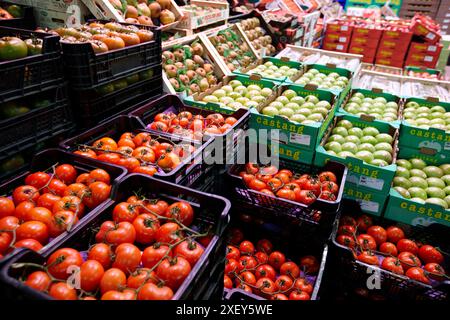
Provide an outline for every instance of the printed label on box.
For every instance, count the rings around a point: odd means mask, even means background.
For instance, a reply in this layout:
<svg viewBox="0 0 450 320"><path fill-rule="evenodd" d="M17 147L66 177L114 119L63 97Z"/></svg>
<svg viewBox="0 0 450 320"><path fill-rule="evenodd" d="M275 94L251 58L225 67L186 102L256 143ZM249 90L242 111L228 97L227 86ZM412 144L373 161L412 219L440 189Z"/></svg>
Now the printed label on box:
<svg viewBox="0 0 450 320"><path fill-rule="evenodd" d="M431 40L433 40L435 38L435 34L431 33L429 33L426 35L426 39L427 38Z"/></svg>
<svg viewBox="0 0 450 320"><path fill-rule="evenodd" d="M344 25L342 27L341 25L341 30L344 31L348 31L348 26Z"/></svg>
<svg viewBox="0 0 450 320"><path fill-rule="evenodd" d="M433 57L431 56L425 56L424 59L425 62L432 62L433 61Z"/></svg>
<svg viewBox="0 0 450 320"><path fill-rule="evenodd" d="M344 42L344 44L347 40L347 38L345 37L340 37L339 40L339 42Z"/></svg>
<svg viewBox="0 0 450 320"><path fill-rule="evenodd" d="M361 186L368 187L373 189L382 190L382 189L384 185L384 180L380 179L372 178L365 176L361 176L359 181L359 185Z"/></svg>
<svg viewBox="0 0 450 320"><path fill-rule="evenodd" d="M343 50L344 48L344 46L342 45L337 45L336 48L338 50Z"/></svg>
<svg viewBox="0 0 450 320"><path fill-rule="evenodd" d="M450 142L445 142L444 146L444 150L450 150Z"/></svg>
<svg viewBox="0 0 450 320"><path fill-rule="evenodd" d="M372 212L377 213L379 209L379 207L378 203L373 202L364 200L356 200L358 201L360 205L362 210Z"/></svg>
<svg viewBox="0 0 450 320"><path fill-rule="evenodd" d="M437 46L429 46L428 49L428 51L432 52L436 52L437 50Z"/></svg>
<svg viewBox="0 0 450 320"><path fill-rule="evenodd" d="M303 135L295 133L290 133L290 141L297 144L308 145L310 145L311 141L311 137L307 135Z"/></svg>

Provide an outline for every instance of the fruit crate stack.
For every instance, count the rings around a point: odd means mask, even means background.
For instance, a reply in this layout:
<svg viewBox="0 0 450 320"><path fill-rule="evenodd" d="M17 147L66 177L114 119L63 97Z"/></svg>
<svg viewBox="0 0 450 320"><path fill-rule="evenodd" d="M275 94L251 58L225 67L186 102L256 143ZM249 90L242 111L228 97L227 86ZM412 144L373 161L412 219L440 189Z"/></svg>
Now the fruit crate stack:
<svg viewBox="0 0 450 320"><path fill-rule="evenodd" d="M95 48L89 43L71 43L67 41L61 42L66 75L69 82L70 95L77 125L79 129L91 127L107 119L119 114L125 114L133 107L145 101L162 93L161 39L161 30L155 27L113 22L105 20L90 20L86 27L91 28L95 27L103 29L122 31L133 30L128 40L117 47L110 43L113 49L109 50L103 42L96 43ZM65 28L58 31L64 33Z"/></svg>
<svg viewBox="0 0 450 320"><path fill-rule="evenodd" d="M413 33L408 30L399 30L401 29L393 30L389 30L385 29L382 34L377 51L375 59L375 64L379 64L384 65L401 68L403 67L406 55L407 55L408 49L412 39Z"/></svg>
<svg viewBox="0 0 450 320"><path fill-rule="evenodd" d="M45 142L72 129L74 124L71 110L68 104L67 93L67 88L64 78L61 54L59 44L59 37L54 35L5 27L0 27L0 36L16 37L9 40L10 45L15 47L15 51L3 52L0 64L0 75L4 80L0 86L0 162L6 161L21 152L31 148L37 144Z"/></svg>
<svg viewBox="0 0 450 320"><path fill-rule="evenodd" d="M400 8L399 17L409 19L413 17L417 13L421 14L426 15L432 18L435 18L439 8L441 0L403 0L401 10ZM448 2L447 5L448 7Z"/></svg>
<svg viewBox="0 0 450 320"><path fill-rule="evenodd" d="M354 27L350 25L344 23L343 21L337 20L338 21L333 21L327 24L325 34L323 41L322 48L325 50L343 52L348 52L351 40L352 32ZM355 52L353 53L361 54L361 52Z"/></svg>
<svg viewBox="0 0 450 320"><path fill-rule="evenodd" d="M364 26L356 26L353 28L353 32L348 52L356 54L362 54L363 56L362 62L373 64L374 63L377 52L378 45L380 41L383 31L375 27L368 25Z"/></svg>

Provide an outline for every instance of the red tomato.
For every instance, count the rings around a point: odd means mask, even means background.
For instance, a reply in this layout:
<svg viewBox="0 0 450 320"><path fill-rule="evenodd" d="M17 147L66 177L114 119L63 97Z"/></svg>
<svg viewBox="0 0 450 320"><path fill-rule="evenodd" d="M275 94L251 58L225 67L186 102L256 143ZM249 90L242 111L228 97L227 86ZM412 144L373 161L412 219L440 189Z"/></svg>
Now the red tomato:
<svg viewBox="0 0 450 320"><path fill-rule="evenodd" d="M141 214L134 219L133 223L136 233L136 241L142 244L149 244L154 241L155 235L160 226L159 221L153 214L147 214L143 213L145 214Z"/></svg>
<svg viewBox="0 0 450 320"><path fill-rule="evenodd" d="M156 273L159 278L164 281L167 286L175 290L179 288L179 286L183 283L184 279L188 276L191 271L191 267L188 261L180 256L175 258L167 258L162 261L156 269Z"/></svg>
<svg viewBox="0 0 450 320"><path fill-rule="evenodd" d="M424 266L424 270L427 272L427 276L431 278L432 279L439 281L443 281L445 278L446 273L443 267L437 263L431 262L432 263L428 263Z"/></svg>
<svg viewBox="0 0 450 320"><path fill-rule="evenodd" d="M300 300L305 301L310 300L310 295L307 293L299 290L295 290L291 292L289 296L289 300Z"/></svg>
<svg viewBox="0 0 450 320"><path fill-rule="evenodd" d="M101 263L95 260L87 260L81 265L80 270L80 283L81 289L88 292L96 290L99 286L104 273L104 269Z"/></svg>
<svg viewBox="0 0 450 320"><path fill-rule="evenodd" d="M273 250L273 245L269 240L265 239L260 239L257 243L256 247L257 251L260 251L266 254L270 254Z"/></svg>
<svg viewBox="0 0 450 320"><path fill-rule="evenodd" d="M31 239L22 239L24 240L17 241L14 245L14 247L18 248L23 247L30 249L37 252L43 248L43 245L39 242L37 240Z"/></svg>
<svg viewBox="0 0 450 320"><path fill-rule="evenodd" d="M172 257L172 253L167 245L154 244L153 246L150 246L146 248L143 252L141 259L141 261L144 267L148 268L152 268L164 258L167 257Z"/></svg>
<svg viewBox="0 0 450 320"><path fill-rule="evenodd" d="M301 270L308 274L316 274L318 271L320 266L318 261L315 256L309 255L301 258L300 261L299 266Z"/></svg>
<svg viewBox="0 0 450 320"><path fill-rule="evenodd" d="M57 166L55 170L55 174L57 178L66 184L70 184L74 182L75 181L77 176L77 172L75 168L72 165L68 164L64 164Z"/></svg>
<svg viewBox="0 0 450 320"><path fill-rule="evenodd" d="M343 225L349 225L355 227L357 226L357 223L355 219L349 216L343 216L340 220L340 224ZM359 230L359 227L358 228Z"/></svg>
<svg viewBox="0 0 450 320"><path fill-rule="evenodd" d="M153 283L146 283L139 291L138 296L138 300L171 300L174 294L172 289L170 287L166 286L160 286Z"/></svg>
<svg viewBox="0 0 450 320"><path fill-rule="evenodd" d="M419 267L410 267L406 272L406 276L410 278L411 279L427 284L430 284L430 282L423 269Z"/></svg>
<svg viewBox="0 0 450 320"><path fill-rule="evenodd" d="M398 251L396 245L390 242L384 242L386 243L382 243L379 248L379 251L388 255L395 256L395 258L398 254Z"/></svg>
<svg viewBox="0 0 450 320"><path fill-rule="evenodd" d="M44 193L38 198L37 202L37 206L39 207L43 207L51 211L53 210L53 207L55 203L61 199L61 197L53 194L51 193Z"/></svg>
<svg viewBox="0 0 450 320"><path fill-rule="evenodd" d="M381 268L390 271L397 274L403 275L404 273L404 271L399 259L392 257L387 257L382 260Z"/></svg>
<svg viewBox="0 0 450 320"><path fill-rule="evenodd" d="M48 174L43 172L36 172L29 175L25 178L25 184L31 186L35 187L36 189L40 189L44 187L52 177Z"/></svg>
<svg viewBox="0 0 450 320"><path fill-rule="evenodd" d="M236 278L235 283L236 281L236 286L239 286L241 283L253 286L255 285L257 280L256 279L255 275L252 272L248 271L243 271L245 272L241 272Z"/></svg>
<svg viewBox="0 0 450 320"><path fill-rule="evenodd" d="M275 284L278 290L282 292L286 292L292 288L293 284L293 279L287 275L281 275L276 279Z"/></svg>
<svg viewBox="0 0 450 320"><path fill-rule="evenodd" d="M32 186L27 185L23 185L18 187L14 190L12 195L15 205L17 205L22 202L25 201L31 201L35 203L36 203L40 195L38 189Z"/></svg>
<svg viewBox="0 0 450 320"><path fill-rule="evenodd" d="M421 266L421 262L417 256L410 252L404 251L398 255L398 258L400 261L404 270L407 270L412 267L419 267Z"/></svg>
<svg viewBox="0 0 450 320"><path fill-rule="evenodd" d="M240 253L239 249L234 246L230 245L227 246L226 259L233 259L238 260L240 257Z"/></svg>
<svg viewBox="0 0 450 320"><path fill-rule="evenodd" d="M134 243L136 236L136 232L132 224L128 222L121 222L116 224L112 221L106 221L101 224L99 232L96 235L96 242L104 242L115 245L118 245L122 243Z"/></svg>
<svg viewBox="0 0 450 320"><path fill-rule="evenodd" d="M269 264L265 264L257 267L255 271L255 275L257 279L264 277L271 278L269 279L275 280L276 276L276 272L274 268L270 265Z"/></svg>
<svg viewBox="0 0 450 320"><path fill-rule="evenodd" d="M71 248L63 248L57 250L51 254L46 263L48 267L48 271L50 274L58 279L66 279L71 275L68 272L69 267L76 266L80 267L82 265L83 261L81 254L78 251Z"/></svg>
<svg viewBox="0 0 450 320"><path fill-rule="evenodd" d="M420 258L425 264L434 262L435 263L442 265L444 261L444 258L440 251L434 247L429 245L424 245L420 247L418 254Z"/></svg>
<svg viewBox="0 0 450 320"><path fill-rule="evenodd" d="M65 191L67 187L67 185L62 181L58 179L52 178L47 187L43 189L42 190L43 193L45 193L49 192L57 195L61 197L64 196Z"/></svg>
<svg viewBox="0 0 450 320"><path fill-rule="evenodd" d="M121 270L126 274L134 272L139 265L141 258L141 250L132 244L128 243L123 243L118 245L115 251L115 259L112 266L113 268L117 268Z"/></svg>
<svg viewBox="0 0 450 320"><path fill-rule="evenodd" d="M387 241L387 233L385 229L380 226L372 226L368 228L367 233L368 234L372 236L375 240L377 244L377 245L381 245L383 243Z"/></svg>
<svg viewBox="0 0 450 320"><path fill-rule="evenodd" d="M366 215L359 216L356 222L356 226L357 226L359 231L361 232L365 232L373 225L373 221L372 218Z"/></svg>
<svg viewBox="0 0 450 320"><path fill-rule="evenodd" d="M191 266L194 266L203 254L204 250L198 243L192 240L186 240L181 243L175 247L174 252L175 256L179 256L184 258L189 262Z"/></svg>
<svg viewBox="0 0 450 320"><path fill-rule="evenodd" d="M191 225L194 218L194 212L192 206L187 202L182 201L180 202L176 202L172 204L167 208L166 213L166 217L173 218L177 219L180 223L186 226L187 226Z"/></svg>
<svg viewBox="0 0 450 320"><path fill-rule="evenodd" d="M400 240L405 238L405 234L404 234L403 230L398 227L394 226L389 226L386 231L387 233L387 237L388 241L393 243L396 244L400 241Z"/></svg>
<svg viewBox="0 0 450 320"><path fill-rule="evenodd" d="M320 182L328 182L330 181L336 183L337 181L337 179L335 174L329 171L325 171L325 172L320 173L318 177Z"/></svg>
<svg viewBox="0 0 450 320"><path fill-rule="evenodd" d="M357 240L362 250L376 250L377 246L375 239L371 236L367 234L362 234L358 236L357 235Z"/></svg>
<svg viewBox="0 0 450 320"><path fill-rule="evenodd" d="M335 195L337 194L339 190L339 186L334 182L326 181L321 183L321 187L322 191L327 191L332 193Z"/></svg>
<svg viewBox="0 0 450 320"><path fill-rule="evenodd" d="M253 254L255 252L255 248L252 242L248 241L244 241L239 245L239 249L242 254Z"/></svg>
<svg viewBox="0 0 450 320"><path fill-rule="evenodd" d="M122 222L124 221L132 223L140 213L140 209L139 206L125 202L121 202L114 207L112 214L113 216L113 220L116 222Z"/></svg>
<svg viewBox="0 0 450 320"><path fill-rule="evenodd" d="M125 274L122 270L115 268L111 268L107 270L106 270L103 275L100 282L100 290L101 294L103 294L109 291L114 290L120 290L120 289L125 287L126 285L127 279Z"/></svg>
<svg viewBox="0 0 450 320"><path fill-rule="evenodd" d="M56 282L58 283L53 283L50 288L48 294L53 298L57 300L77 300L78 298L76 290L67 284L63 282Z"/></svg>
<svg viewBox="0 0 450 320"><path fill-rule="evenodd" d="M105 270L110 268L113 256L113 252L110 246L104 243L98 243L96 244L90 248L88 255L88 259L97 261L102 265Z"/></svg>
<svg viewBox="0 0 450 320"><path fill-rule="evenodd" d="M16 230L16 238L18 241L26 239L33 239L37 241L42 244L46 244L49 237L49 233L47 225L42 222L38 221L27 221L19 226Z"/></svg>
<svg viewBox="0 0 450 320"><path fill-rule="evenodd" d="M13 216L15 212L15 207L14 202L10 199L6 197L0 197L0 219L7 216Z"/></svg>
<svg viewBox="0 0 450 320"><path fill-rule="evenodd" d="M274 293L276 294L272 295L270 299L273 300L289 300L287 296L285 294L279 293Z"/></svg>
<svg viewBox="0 0 450 320"><path fill-rule="evenodd" d="M356 229L352 226L347 225L343 225L339 227L338 231L338 235L345 235L353 237L355 234L356 236Z"/></svg>
<svg viewBox="0 0 450 320"><path fill-rule="evenodd" d="M417 245L414 241L407 239L402 239L397 242L397 248L399 252L411 252L412 254L417 255L419 251L419 249Z"/></svg>
<svg viewBox="0 0 450 320"><path fill-rule="evenodd" d="M224 288L231 289L233 287L233 283L229 276L225 275L224 276Z"/></svg>
<svg viewBox="0 0 450 320"><path fill-rule="evenodd" d="M151 283L158 284L158 280L155 272L150 270L149 268L139 268L129 276L127 280L127 286L128 288L137 289L146 283Z"/></svg>
<svg viewBox="0 0 450 320"><path fill-rule="evenodd" d="M258 265L257 261L254 257L250 256L242 256L239 258L238 265L238 269L239 271L248 270L253 270Z"/></svg>
<svg viewBox="0 0 450 320"><path fill-rule="evenodd" d="M42 292L48 290L51 284L51 279L47 273L43 271L36 271L30 274L29 274L25 282L24 283L28 286L38 291Z"/></svg>
<svg viewBox="0 0 450 320"><path fill-rule="evenodd" d="M345 235L339 235L336 240L338 243L342 245L350 248L354 248L355 246L355 242L353 237Z"/></svg>
<svg viewBox="0 0 450 320"><path fill-rule="evenodd" d="M266 253L262 252L257 252L255 255L255 257L259 264L264 264L268 263L268 255Z"/></svg>
<svg viewBox="0 0 450 320"><path fill-rule="evenodd" d="M362 251L357 257L358 260L368 264L371 265L378 265L378 260L377 256L372 253L368 251Z"/></svg>
<svg viewBox="0 0 450 320"><path fill-rule="evenodd" d="M299 202L305 204L305 205L309 205L315 202L316 198L315 194L313 192L306 190L301 190L300 193L299 198Z"/></svg>
<svg viewBox="0 0 450 320"><path fill-rule="evenodd" d="M265 277L263 277L258 279L255 285L258 289L261 294L265 295L269 295L275 292L277 288L273 280L269 278Z"/></svg>
<svg viewBox="0 0 450 320"><path fill-rule="evenodd" d="M183 233L180 229L182 228L177 224L172 222L168 222L164 224L156 231L155 238L157 242L173 244L179 241L183 238Z"/></svg>

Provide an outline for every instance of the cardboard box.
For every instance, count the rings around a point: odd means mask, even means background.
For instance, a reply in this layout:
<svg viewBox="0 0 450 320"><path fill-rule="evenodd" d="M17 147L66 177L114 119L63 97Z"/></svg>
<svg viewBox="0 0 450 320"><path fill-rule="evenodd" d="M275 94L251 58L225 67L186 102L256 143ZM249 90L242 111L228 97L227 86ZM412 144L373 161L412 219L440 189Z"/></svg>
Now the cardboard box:
<svg viewBox="0 0 450 320"><path fill-rule="evenodd" d="M353 35L352 38L351 42L350 47L353 45L368 48L377 48L379 43L379 39L362 37Z"/></svg>
<svg viewBox="0 0 450 320"><path fill-rule="evenodd" d="M345 44L350 43L351 39L351 37L349 36L344 36L334 33L327 33L324 39L325 42L332 43L340 43Z"/></svg>
<svg viewBox="0 0 450 320"><path fill-rule="evenodd" d="M345 44L328 42L324 41L322 49L330 51L347 52L349 45L349 43Z"/></svg>
<svg viewBox="0 0 450 320"><path fill-rule="evenodd" d="M75 27L79 26L85 22L83 17L79 14L75 13L71 14L72 13L60 12L51 10L41 9L36 9L35 12L36 21L38 26L41 27L51 28L52 29L66 26L71 27Z"/></svg>
<svg viewBox="0 0 450 320"><path fill-rule="evenodd" d="M404 60L403 59L383 58L376 57L375 63L377 64L390 66L398 68L402 68L404 64Z"/></svg>
<svg viewBox="0 0 450 320"><path fill-rule="evenodd" d="M394 49L390 49L378 48L377 53L377 58L388 58L398 60L403 60L407 52L406 50L402 51L403 50Z"/></svg>
<svg viewBox="0 0 450 320"><path fill-rule="evenodd" d="M422 53L408 53L406 60L405 65L426 67L429 68L435 68L438 61L439 57L434 55L429 55Z"/></svg>
<svg viewBox="0 0 450 320"><path fill-rule="evenodd" d="M353 28L354 27L343 24L330 22L330 23L327 24L326 29L326 33L332 32L337 33L343 35L351 36L353 29Z"/></svg>
<svg viewBox="0 0 450 320"><path fill-rule="evenodd" d="M438 31L431 28L431 23L435 23L430 21L432 20L431 19L427 19L423 17L424 18L418 19L413 19L413 21L411 25L411 29L414 34L415 35L419 36L426 41L430 43L437 43L441 40L441 36Z"/></svg>
<svg viewBox="0 0 450 320"><path fill-rule="evenodd" d="M400 42L408 42L408 44L409 44L412 38L413 33L412 32L408 32L389 30L384 30L382 36L381 41L386 40L397 40Z"/></svg>
<svg viewBox="0 0 450 320"><path fill-rule="evenodd" d="M352 35L352 37L359 36L357 37L362 37L372 39L380 39L383 32L383 30L374 29L361 27L354 27Z"/></svg>
<svg viewBox="0 0 450 320"><path fill-rule="evenodd" d="M443 46L441 43L435 44L412 42L409 49L409 53L421 53L429 55L438 56L440 56Z"/></svg>

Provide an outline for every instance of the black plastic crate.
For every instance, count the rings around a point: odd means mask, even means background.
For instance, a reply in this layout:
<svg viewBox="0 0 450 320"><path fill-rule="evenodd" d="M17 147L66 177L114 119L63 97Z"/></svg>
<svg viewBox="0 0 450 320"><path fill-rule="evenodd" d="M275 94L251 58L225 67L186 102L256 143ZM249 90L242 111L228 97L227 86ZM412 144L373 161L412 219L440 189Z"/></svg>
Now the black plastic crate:
<svg viewBox="0 0 450 320"><path fill-rule="evenodd" d="M274 244L274 250L278 250L285 254L287 261L291 261L298 262L298 258L308 255L312 255L317 258L320 264L317 275L311 276L306 276L308 281L314 280L313 289L311 296L311 300L318 300L321 285L324 272L328 259L328 255L329 249L328 244L319 237L312 236L304 231L301 226L295 225L287 225L275 217L260 219L249 215L249 208L234 207L231 212L231 221L229 230L236 228L242 231L245 240L252 241L256 246L256 242L261 239L268 239ZM224 300L237 301L246 301L265 300L265 298L245 291L237 288L229 289L224 288ZM229 233L227 237L232 237ZM227 240L227 244L232 243Z"/></svg>
<svg viewBox="0 0 450 320"><path fill-rule="evenodd" d="M28 170L1 184L0 187L0 194L5 195L10 195L16 187L23 185L26 176L34 172L47 170L57 163L60 164L66 163L74 166L79 174L90 171L97 168L103 169L109 173L111 180L111 198L119 181L126 175L126 170L120 167L111 164L107 164L96 160L83 157L57 149L47 149L35 155L32 160ZM95 208L88 212L81 218L78 224L82 224L86 220L90 220L92 216L96 214L109 200L107 200ZM67 235L67 231L56 238L49 241L50 242L41 249L42 253L46 252L51 249L53 245L62 239Z"/></svg>
<svg viewBox="0 0 450 320"><path fill-rule="evenodd" d="M66 75L74 89L88 89L95 86L107 83L113 80L142 71L152 65L161 64L162 60L161 51L161 32L157 27L140 25L139 28L149 30L155 35L153 41L138 44L120 49L98 54L94 53L92 46L88 43L73 44L62 42L61 44L65 65ZM97 21L101 23L109 22L102 20L92 20L91 22ZM124 25L131 25L124 23L120 23Z"/></svg>
<svg viewBox="0 0 450 320"><path fill-rule="evenodd" d="M12 36L19 37L23 40L35 37L43 40L43 45L42 54L36 55L14 60L0 62L0 78L4 80L0 82L0 103L25 96L26 95L40 92L48 88L63 83L63 69L58 36L43 33L4 27L0 27L0 37L7 36Z"/></svg>
<svg viewBox="0 0 450 320"><path fill-rule="evenodd" d="M230 202L224 198L207 194L139 174L133 174L120 181L116 193L111 201L89 220L78 224L70 234L56 244L47 252L41 255L26 249L19 251L14 258L7 261L0 270L0 280L8 290L12 299L51 299L46 294L32 289L23 284L18 278L25 272L30 272L32 268L26 270L12 267L14 263L28 262L43 263L51 253L60 248L69 247L82 251L87 251L92 243L92 239L95 234L94 230L100 226L102 222L112 218L111 211L117 203L124 201L136 191L141 190L150 198L156 198L172 202L183 200L188 201L194 209L195 218L191 228L202 232L210 230L212 238L202 256L178 290L174 294L173 300L195 299L202 296L202 289L209 280L214 282L218 280L209 278L219 256L224 259L225 251L218 250L220 239L228 223L228 212L230 208Z"/></svg>
<svg viewBox="0 0 450 320"><path fill-rule="evenodd" d="M68 151L76 151L81 146L86 145L90 145L96 140L103 137L119 138L122 133L127 132L131 132L135 133L142 132L148 132L143 128L141 123L135 118L122 115L105 122L81 134L63 141L59 146ZM181 143L190 144L196 147L196 151L189 157L183 160L178 167L168 173L160 170L155 174L155 177L167 181L179 183L182 181L189 181L192 183L192 177L199 177L206 166L201 159L206 156L204 151L212 140L202 143L189 140L178 139L160 133L156 135L152 134L153 138L160 142L167 142L173 144Z"/></svg>
<svg viewBox="0 0 450 320"><path fill-rule="evenodd" d="M28 96L19 100L28 100L29 104L34 99L43 99L47 100L49 104L43 107L33 109L22 115L6 119L0 120L0 153L6 152L11 149L18 150L35 141L51 136L73 125L73 120L72 113L67 100L66 88L63 84L46 90L38 95Z"/></svg>
<svg viewBox="0 0 450 320"><path fill-rule="evenodd" d="M339 219L336 219L332 235L332 246L331 250L333 259L338 273L338 277L343 280L343 284L344 288L359 291L364 290L377 296L390 300L437 300L446 301L450 300L450 281L435 282L429 285L410 279L408 277L395 274L376 266L372 266L355 259L351 249L337 243L336 239L339 226ZM385 227L393 225L401 227L404 230L406 238L412 239L421 243L429 244L440 248L444 255L445 261L444 268L450 266L450 257L446 253L450 252L450 243L448 235L448 227L437 224L432 224L426 227L408 225L382 218L377 218L371 216L375 224ZM349 200L344 200L342 207L342 211L341 215L347 215L355 217L363 215L360 207L357 202ZM367 290L367 281L369 277L374 272L368 273L369 268L376 271L380 277L380 289Z"/></svg>
<svg viewBox="0 0 450 320"><path fill-rule="evenodd" d="M325 224L332 225L340 206L347 174L347 166L330 160L323 168L307 165L292 161L286 160L279 158L279 169L288 169L298 174L314 174L323 171L331 171L336 175L339 188L336 201L330 201L318 198L315 202L308 206L301 203L273 196L270 196L247 187L239 175L240 172L245 171L245 165L241 164L233 165L228 171L228 175L232 184L233 194L237 201L242 202L284 215L314 223ZM319 210L321 212L319 220L316 217Z"/></svg>
<svg viewBox="0 0 450 320"><path fill-rule="evenodd" d="M23 11L23 16L21 17L10 19L0 19L0 26L24 29L30 30L34 30L36 28L36 24L34 15L34 11L33 7L26 6L22 5L19 5ZM10 5L18 5L13 2L8 2L0 1L0 8L6 9Z"/></svg>
<svg viewBox="0 0 450 320"><path fill-rule="evenodd" d="M96 88L85 91L72 91L71 93L76 122L79 128L90 128L102 122L115 116L128 113L135 105L162 94L163 89L162 82L162 72L161 65L153 66L154 74L151 79L137 82L125 88L106 95L102 96L95 92Z"/></svg>
<svg viewBox="0 0 450 320"><path fill-rule="evenodd" d="M169 94L161 97L129 113L129 116L137 117L144 127L145 127L152 132L158 133L161 131L154 131L149 129L149 125L154 121L154 117L159 113L163 113L172 112L177 114L183 111L188 111L195 115L201 115L205 117L216 112L186 105L182 102L178 96ZM229 116L236 118L238 121L230 128L233 132L230 131L220 135L210 134L212 135L206 134L204 135L207 140L214 137L214 140L209 147L214 148L216 152L221 147L223 159L221 162L225 161L228 154L232 157L235 151L235 147L240 137L244 135L244 130L248 128L250 111L245 109L240 109L229 115L223 114L221 115L225 118ZM219 148L219 143L221 144Z"/></svg>

